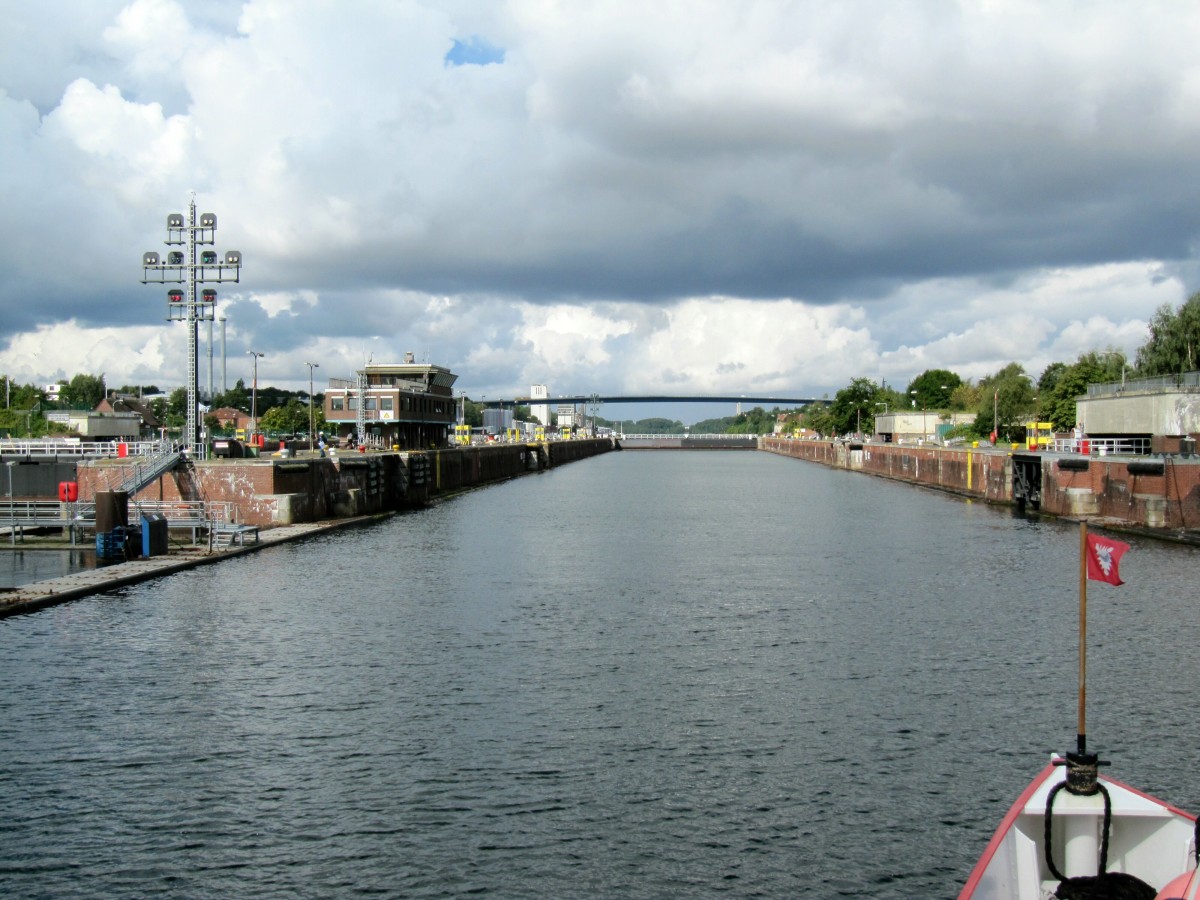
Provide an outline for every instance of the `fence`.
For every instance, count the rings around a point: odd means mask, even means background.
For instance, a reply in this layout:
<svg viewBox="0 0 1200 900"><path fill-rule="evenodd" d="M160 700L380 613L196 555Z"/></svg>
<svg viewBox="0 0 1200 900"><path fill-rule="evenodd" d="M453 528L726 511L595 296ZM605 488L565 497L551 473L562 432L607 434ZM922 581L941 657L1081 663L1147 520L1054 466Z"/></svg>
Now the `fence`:
<svg viewBox="0 0 1200 900"><path fill-rule="evenodd" d="M1149 438L1092 439L1088 438L1055 439L1047 448L1054 452L1063 453L1076 453L1101 456L1112 455L1147 455L1151 453L1151 443Z"/></svg>
<svg viewBox="0 0 1200 900"><path fill-rule="evenodd" d="M66 456L112 458L123 456L143 456L158 455L171 448L171 442L155 441L121 442L115 441L85 441L67 438L16 439L10 438L0 438L0 455L37 456Z"/></svg>
<svg viewBox="0 0 1200 900"><path fill-rule="evenodd" d="M1200 390L1200 372L1188 372L1176 374L1136 379L1114 383L1088 384L1087 397L1097 397L1114 396L1126 393L1161 392L1173 391L1185 389Z"/></svg>

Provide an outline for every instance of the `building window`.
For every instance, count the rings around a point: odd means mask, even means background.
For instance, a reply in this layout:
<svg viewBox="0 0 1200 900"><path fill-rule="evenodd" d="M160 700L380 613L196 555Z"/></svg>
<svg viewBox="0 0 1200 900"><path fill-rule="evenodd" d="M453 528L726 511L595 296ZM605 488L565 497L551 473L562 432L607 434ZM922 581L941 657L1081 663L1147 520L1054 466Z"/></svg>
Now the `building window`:
<svg viewBox="0 0 1200 900"><path fill-rule="evenodd" d="M341 396L331 396L331 410L336 411L343 410L345 398Z"/></svg>
<svg viewBox="0 0 1200 900"><path fill-rule="evenodd" d="M376 409L376 397L365 397L364 400L364 410L372 410Z"/></svg>
<svg viewBox="0 0 1200 900"><path fill-rule="evenodd" d="M394 408L394 398L390 397L382 397L379 401L381 410L391 412Z"/></svg>
<svg viewBox="0 0 1200 900"><path fill-rule="evenodd" d="M352 396L347 398L347 409L352 411L357 409L357 398Z"/></svg>

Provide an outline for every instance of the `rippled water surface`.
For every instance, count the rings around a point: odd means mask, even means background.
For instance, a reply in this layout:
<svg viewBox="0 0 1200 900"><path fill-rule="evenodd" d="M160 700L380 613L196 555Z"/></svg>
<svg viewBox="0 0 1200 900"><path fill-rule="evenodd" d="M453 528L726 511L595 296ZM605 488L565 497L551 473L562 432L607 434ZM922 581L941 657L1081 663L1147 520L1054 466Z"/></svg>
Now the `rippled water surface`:
<svg viewBox="0 0 1200 900"><path fill-rule="evenodd" d="M25 548L22 541L10 547L0 547L0 590L64 576L75 572L92 570L96 566L95 547L78 546L73 548ZM0 541L8 541L10 536L5 535Z"/></svg>
<svg viewBox="0 0 1200 900"><path fill-rule="evenodd" d="M428 510L270 550L0 623L0 894L33 897L463 896L545 897L790 896L953 897L1004 810L1053 749L1070 749L1075 736L1077 528L1061 522L1021 520L1005 510L762 453L630 450L466 494ZM1189 763L1200 734L1195 715L1195 550L1136 539L1122 566L1126 587L1093 586L1089 600L1089 739L1122 778L1185 807L1200 810L1200 777Z"/></svg>

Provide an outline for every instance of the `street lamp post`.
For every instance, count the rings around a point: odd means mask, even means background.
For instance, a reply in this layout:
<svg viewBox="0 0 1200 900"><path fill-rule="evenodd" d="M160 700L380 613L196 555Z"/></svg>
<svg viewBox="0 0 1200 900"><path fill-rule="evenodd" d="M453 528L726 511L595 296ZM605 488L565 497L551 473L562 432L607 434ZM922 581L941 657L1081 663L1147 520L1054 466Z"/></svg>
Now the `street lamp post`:
<svg viewBox="0 0 1200 900"><path fill-rule="evenodd" d="M310 376L309 407L309 451L311 456L315 448L314 431L315 427L314 416L313 373L314 369L320 365L312 362L305 362L309 369Z"/></svg>
<svg viewBox="0 0 1200 900"><path fill-rule="evenodd" d="M948 405L949 401L946 397L944 393L949 387L945 385L941 385L940 388L943 393L939 399L947 400L946 401ZM934 444L941 444L941 440L940 436L936 435L935 436ZM939 414L939 418L941 417Z"/></svg>
<svg viewBox="0 0 1200 900"><path fill-rule="evenodd" d="M994 446L998 441L998 386L994 391L993 421L992 440Z"/></svg>
<svg viewBox="0 0 1200 900"><path fill-rule="evenodd" d="M922 427L921 442L923 443L927 436L926 405L924 399L922 399ZM917 391L914 390L909 393L914 398L912 402L915 409Z"/></svg>
<svg viewBox="0 0 1200 900"><path fill-rule="evenodd" d="M252 423L252 427L251 436L256 435L258 430L257 410L256 406L257 392L257 363L259 358L265 356L265 353L251 350L246 352L253 357L252 403L251 417Z"/></svg>

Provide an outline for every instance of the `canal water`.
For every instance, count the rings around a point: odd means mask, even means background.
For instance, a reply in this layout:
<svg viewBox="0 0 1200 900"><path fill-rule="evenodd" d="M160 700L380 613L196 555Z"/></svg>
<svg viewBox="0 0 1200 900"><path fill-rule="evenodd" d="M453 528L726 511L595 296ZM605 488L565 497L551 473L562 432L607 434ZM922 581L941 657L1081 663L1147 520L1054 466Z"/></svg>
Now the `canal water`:
<svg viewBox="0 0 1200 900"><path fill-rule="evenodd" d="M1078 530L1068 523L1020 519L1007 510L763 453L624 451L491 487L369 527L334 533L0 622L0 895L31 897L460 897L954 897L1007 805L1054 751L1074 747ZM1094 583L1089 596L1089 745L1113 761L1112 774L1189 809L1200 810L1197 769L1195 550L1133 538L1121 589Z"/></svg>
<svg viewBox="0 0 1200 900"><path fill-rule="evenodd" d="M46 548L26 549L21 538L15 545L0 544L0 590L17 587L35 582L57 578L77 572L90 570L96 567L95 547ZM0 542L9 541L9 536L0 537Z"/></svg>

